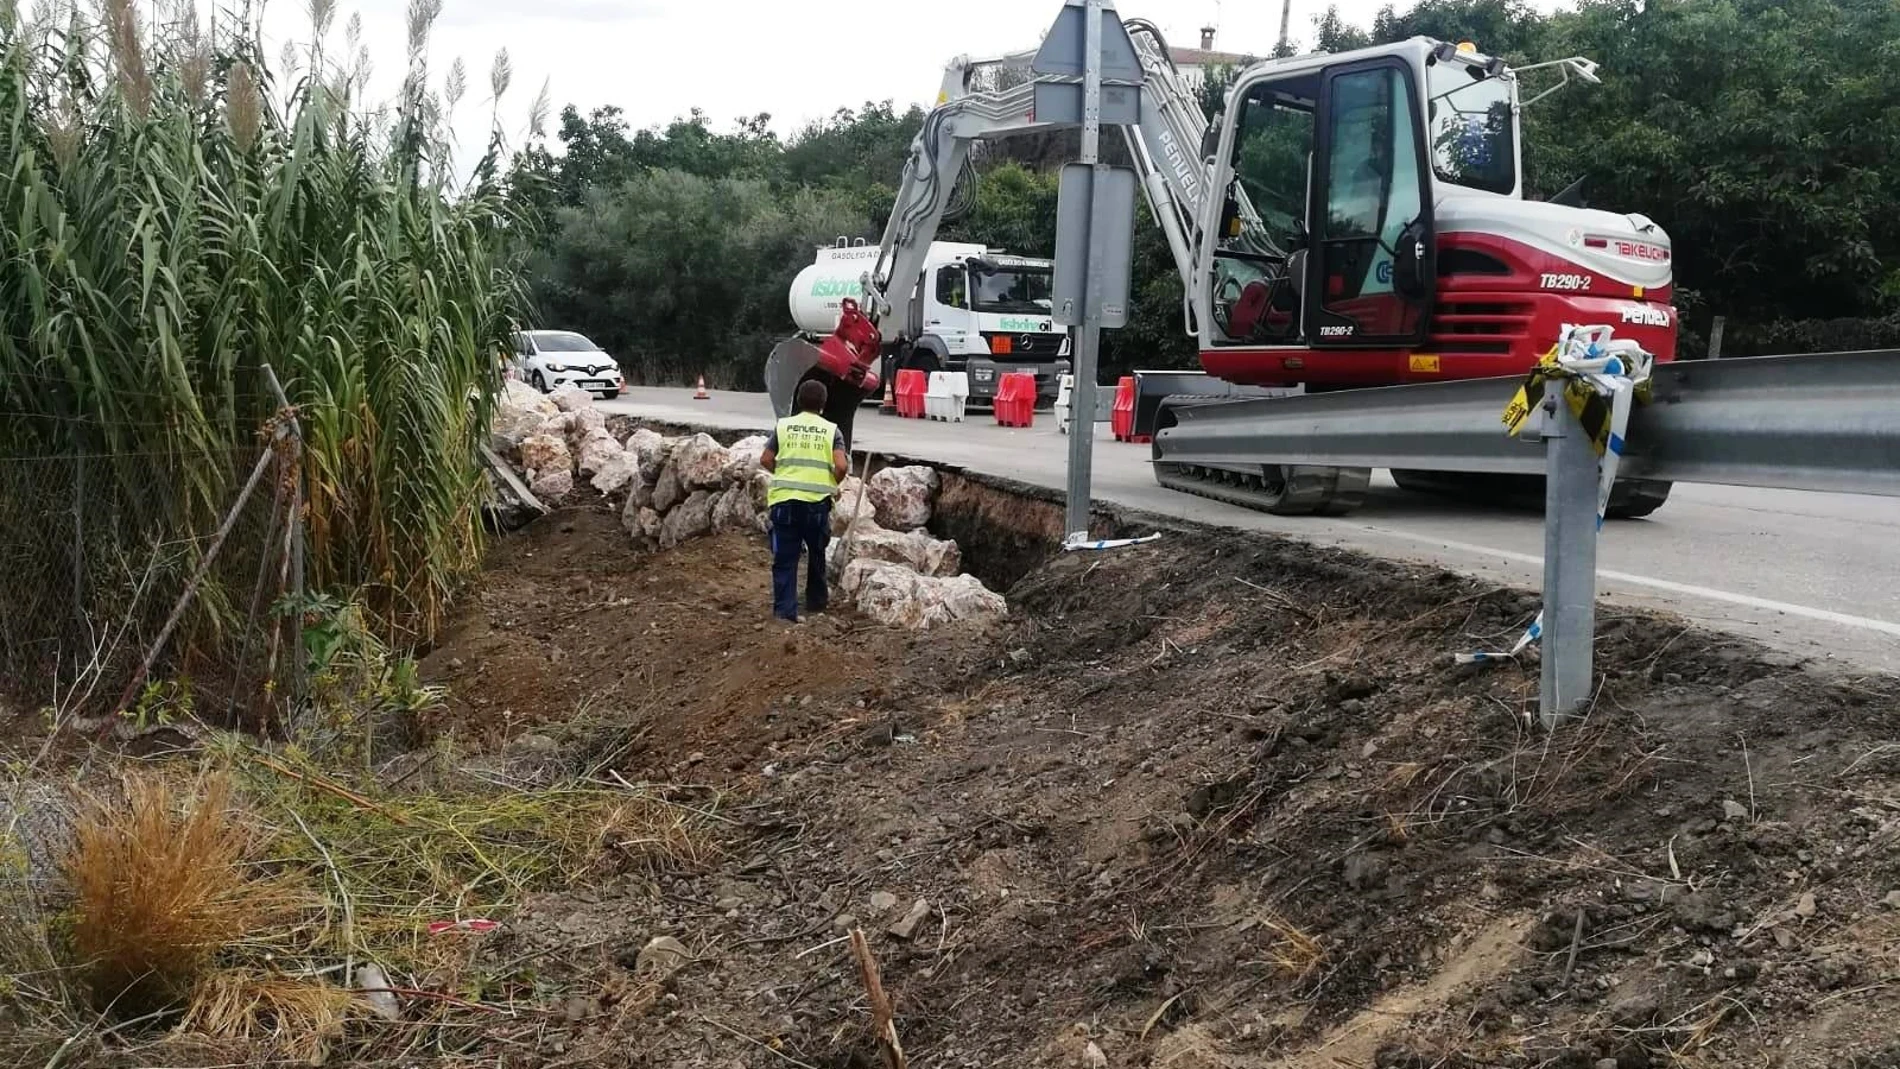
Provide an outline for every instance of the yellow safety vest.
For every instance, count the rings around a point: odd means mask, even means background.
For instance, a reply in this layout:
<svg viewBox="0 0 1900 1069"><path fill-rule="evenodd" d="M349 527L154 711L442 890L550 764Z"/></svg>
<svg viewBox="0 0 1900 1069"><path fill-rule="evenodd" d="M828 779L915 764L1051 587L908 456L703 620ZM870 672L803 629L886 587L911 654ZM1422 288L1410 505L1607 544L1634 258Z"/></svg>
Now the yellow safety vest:
<svg viewBox="0 0 1900 1069"><path fill-rule="evenodd" d="M838 428L817 414L802 412L777 421L777 438L776 467L768 494L768 506L788 501L818 502L833 498L837 485L832 459Z"/></svg>

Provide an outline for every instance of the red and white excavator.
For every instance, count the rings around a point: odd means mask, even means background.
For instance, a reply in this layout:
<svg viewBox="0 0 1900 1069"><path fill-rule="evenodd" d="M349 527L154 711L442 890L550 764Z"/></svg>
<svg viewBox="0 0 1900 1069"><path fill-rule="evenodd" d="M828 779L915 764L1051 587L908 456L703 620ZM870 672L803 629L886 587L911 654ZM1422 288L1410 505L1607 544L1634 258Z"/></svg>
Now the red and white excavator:
<svg viewBox="0 0 1900 1069"><path fill-rule="evenodd" d="M1524 198L1520 111L1575 77L1595 83L1595 64L1579 57L1515 68L1470 46L1420 38L1339 54L1315 54L1260 62L1241 72L1211 128L1152 23L1125 21L1145 73L1138 125L1124 128L1129 156L1181 274L1187 330L1197 338L1202 366L1214 377L1241 385L1300 386L1310 392L1525 374L1550 347L1564 323L1608 323L1665 362L1675 356L1670 239L1645 216L1584 209L1563 194L1544 202ZM827 339L780 345L766 375L776 396L809 374L824 377L854 407L881 354L895 351L900 367L909 338L892 305L906 301L975 140L1039 130L1030 83L988 89L978 75L1025 59L952 62L939 100L916 139L874 266L863 275L864 298ZM1154 466L1162 484L1281 514L1342 514L1359 504L1370 470L1244 463L1192 467L1169 463L1161 444L1173 416L1164 404ZM1612 515L1643 515L1663 504L1669 485L1633 481L1617 488ZM1400 470L1394 477L1418 488L1487 485L1481 478ZM1552 83L1528 102L1520 98L1520 77L1538 70ZM1219 419L1218 400L1200 399L1194 419Z"/></svg>

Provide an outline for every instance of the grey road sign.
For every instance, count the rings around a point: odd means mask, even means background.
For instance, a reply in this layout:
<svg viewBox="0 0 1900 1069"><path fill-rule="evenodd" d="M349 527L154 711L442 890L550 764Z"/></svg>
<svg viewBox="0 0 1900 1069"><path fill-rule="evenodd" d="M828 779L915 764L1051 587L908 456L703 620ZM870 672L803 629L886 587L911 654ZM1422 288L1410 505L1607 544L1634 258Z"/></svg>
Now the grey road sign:
<svg viewBox="0 0 1900 1069"><path fill-rule="evenodd" d="M1045 37L1032 63L1032 71L1035 75L1078 78L1086 75L1088 65L1089 3L1085 0L1066 0L1066 4ZM1105 19L1100 21L1099 74L1104 81L1140 85L1144 76L1139 59L1128 33L1119 19ZM1099 10L1114 10L1111 2Z"/></svg>
<svg viewBox="0 0 1900 1069"><path fill-rule="evenodd" d="M1125 326L1128 311L1134 214L1139 179L1133 169L1079 164L1066 165L1061 172L1053 292L1054 320L1066 326L1081 326L1091 320L1104 329ZM1099 290L1091 297L1089 285L1092 276L1099 276ZM1091 308L1090 299L1100 302Z"/></svg>

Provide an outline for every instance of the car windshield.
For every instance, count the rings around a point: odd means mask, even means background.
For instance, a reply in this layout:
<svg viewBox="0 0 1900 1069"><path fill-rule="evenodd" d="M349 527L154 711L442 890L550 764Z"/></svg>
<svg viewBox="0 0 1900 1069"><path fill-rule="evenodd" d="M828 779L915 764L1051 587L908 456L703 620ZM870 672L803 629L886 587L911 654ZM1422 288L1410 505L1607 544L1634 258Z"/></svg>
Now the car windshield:
<svg viewBox="0 0 1900 1069"><path fill-rule="evenodd" d="M978 270L971 270L972 307L976 312L999 313L1046 314L1052 310L1052 271L1048 269L999 269L988 273Z"/></svg>
<svg viewBox="0 0 1900 1069"><path fill-rule="evenodd" d="M1431 139L1434 170L1440 180L1469 188L1509 195L1517 188L1513 81L1508 76L1477 79L1483 69L1455 60L1433 64L1429 74Z"/></svg>
<svg viewBox="0 0 1900 1069"><path fill-rule="evenodd" d="M586 337L576 333L566 332L538 332L531 335L536 349L541 352L581 353L599 351L599 347Z"/></svg>

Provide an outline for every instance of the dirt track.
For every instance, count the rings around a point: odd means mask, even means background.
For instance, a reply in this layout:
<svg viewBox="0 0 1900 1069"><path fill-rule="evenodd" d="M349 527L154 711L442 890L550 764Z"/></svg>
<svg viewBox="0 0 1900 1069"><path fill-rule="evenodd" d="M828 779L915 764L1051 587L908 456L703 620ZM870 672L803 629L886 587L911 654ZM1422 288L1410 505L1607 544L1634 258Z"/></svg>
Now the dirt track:
<svg viewBox="0 0 1900 1069"><path fill-rule="evenodd" d="M876 1064L863 996L842 932L854 921L869 931L913 1066L1088 1065L1092 1043L1112 1066L1900 1065L1890 1023L1899 1011L1900 867L1900 707L1892 680L1824 678L1666 619L1616 615L1601 620L1604 685L1590 717L1550 738L1528 727L1535 668L1468 674L1450 666L1450 652L1506 641L1536 608L1525 594L1259 536L1176 531L1155 546L1033 563L1043 509L972 491L962 514L1015 519L1015 537L965 547L986 578L1010 582L1011 622L993 633L898 634L840 614L787 631L767 624L764 551L732 535L636 558L611 514L566 510L497 545L489 581L424 667L455 690L437 730L478 751L534 751L563 771L678 783L720 817L720 854L701 869L649 879L641 872L539 898L481 953L500 981L540 992L558 1012L531 1047L495 1052L510 1065L755 1066ZM625 997L636 951L655 935L677 936L692 955L655 1005ZM909 940L885 931L920 900L928 904Z"/></svg>

